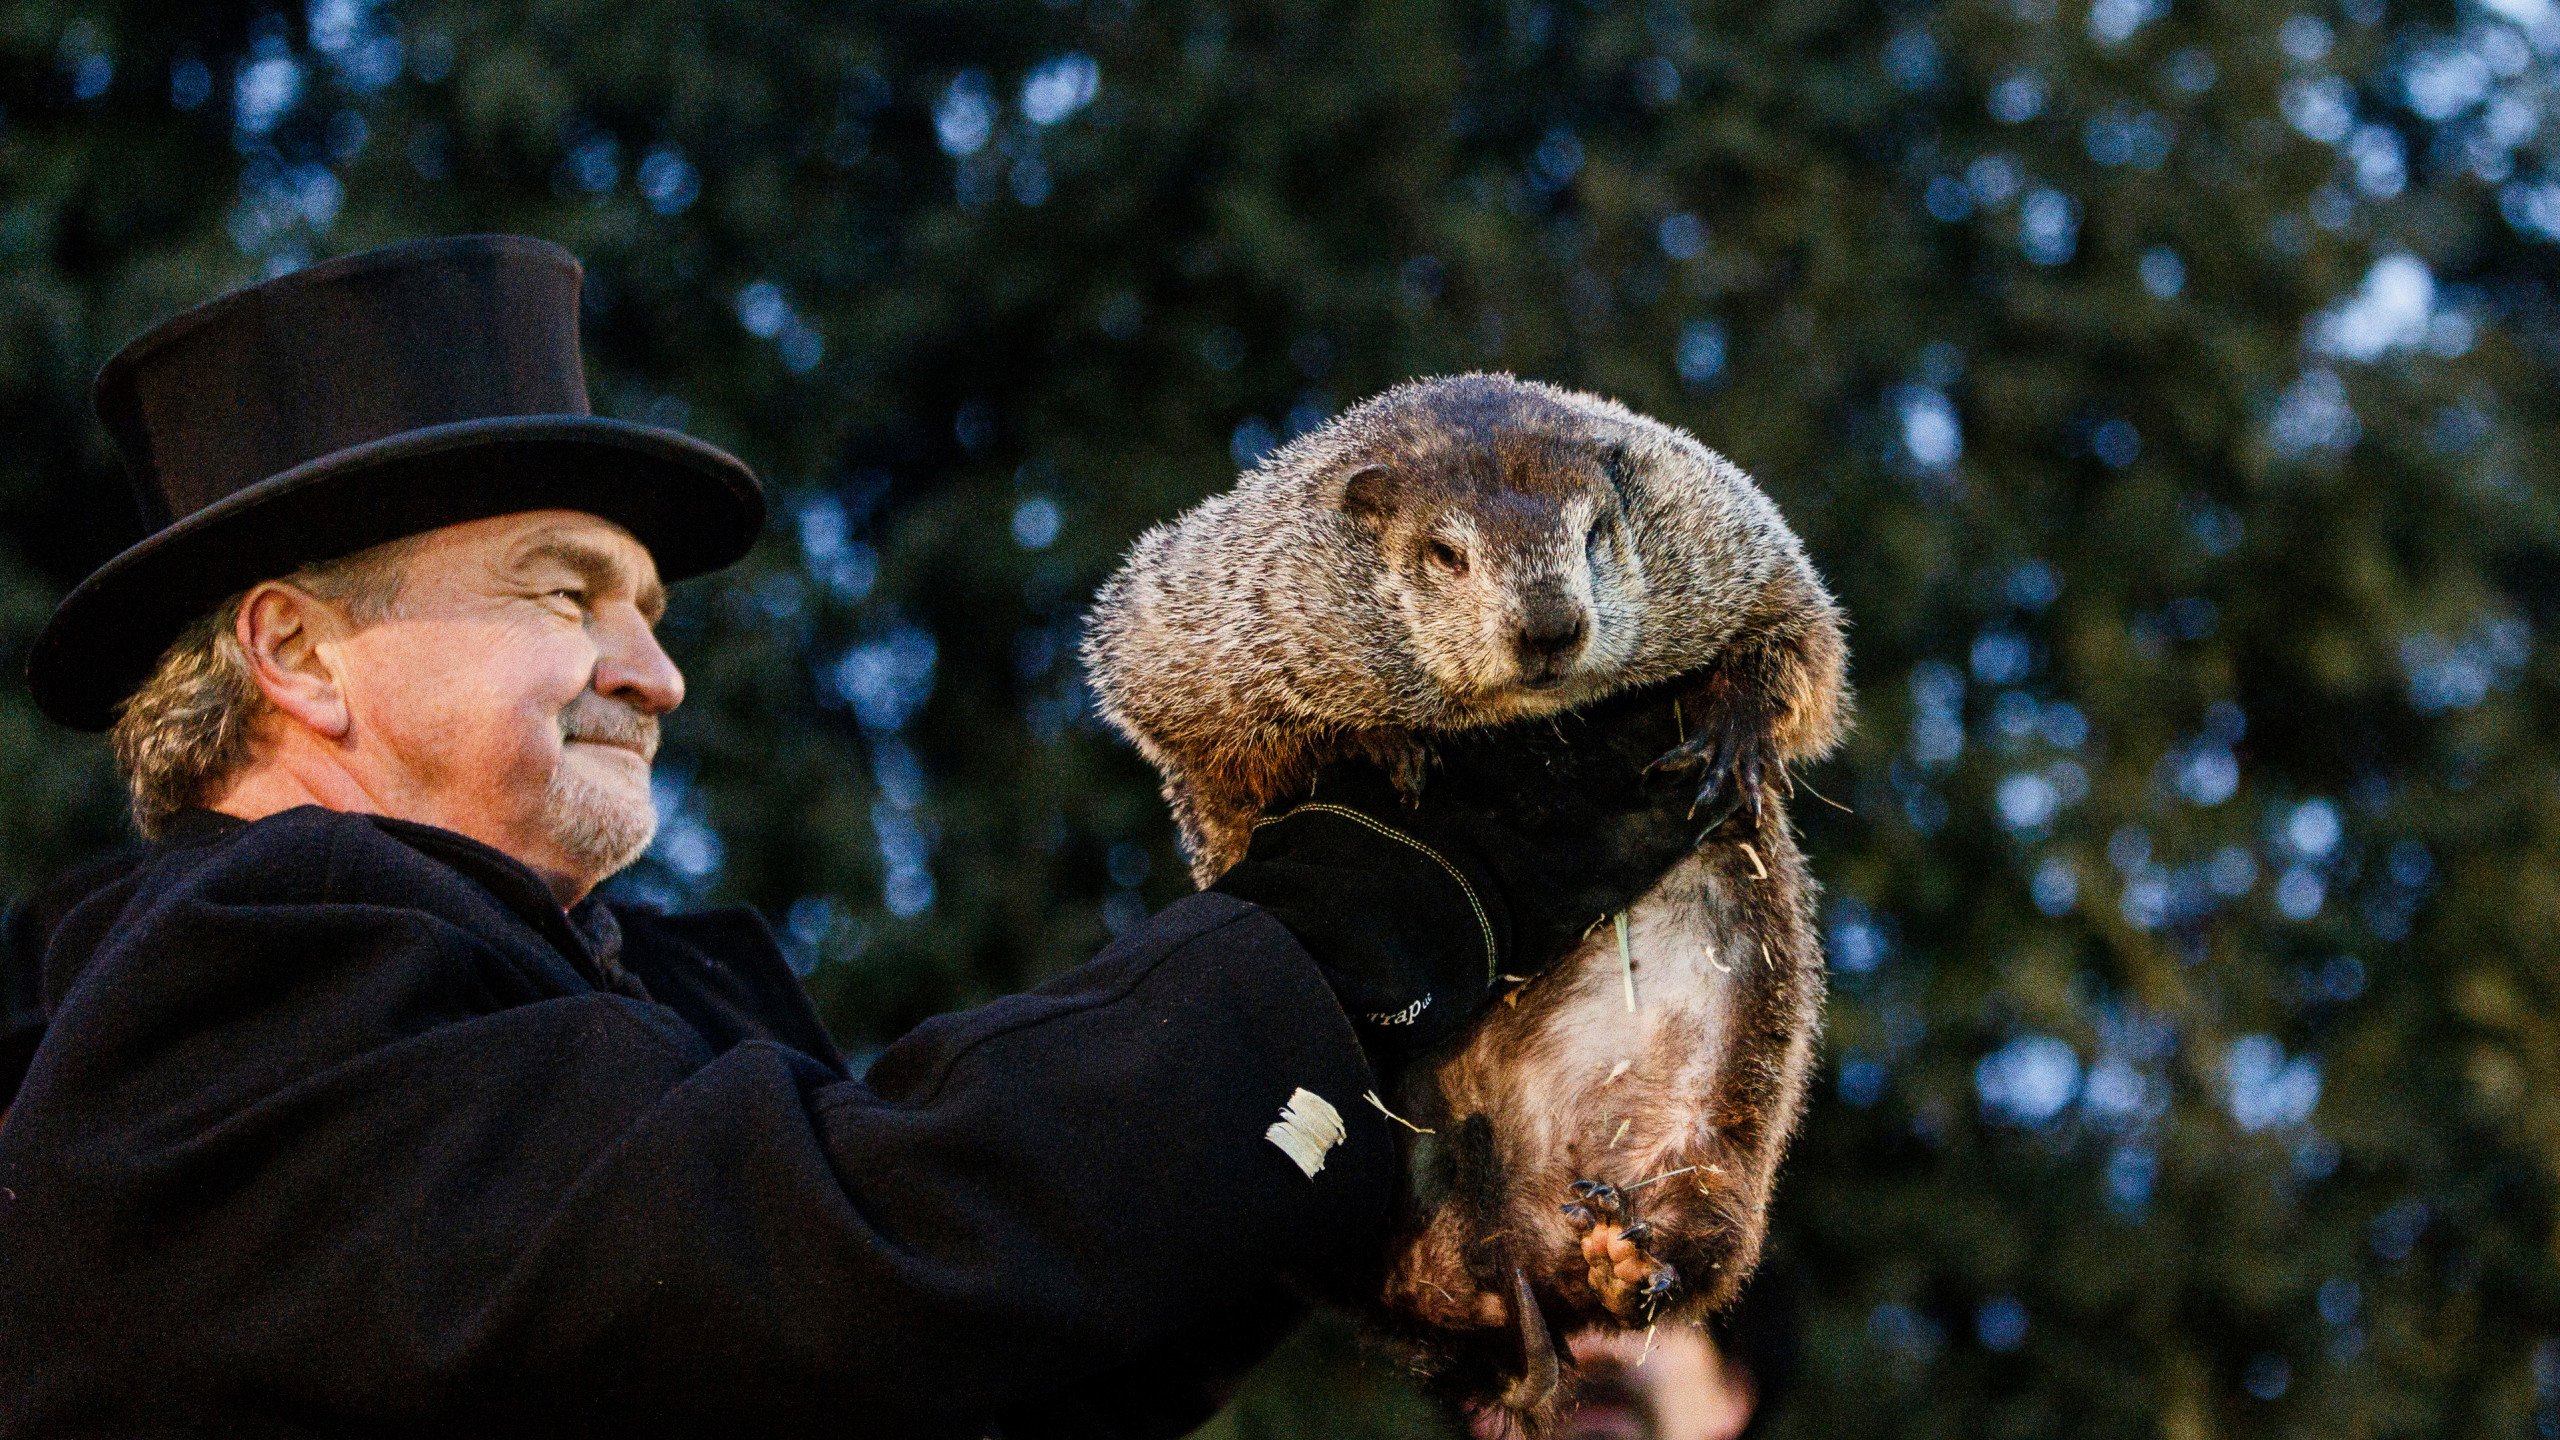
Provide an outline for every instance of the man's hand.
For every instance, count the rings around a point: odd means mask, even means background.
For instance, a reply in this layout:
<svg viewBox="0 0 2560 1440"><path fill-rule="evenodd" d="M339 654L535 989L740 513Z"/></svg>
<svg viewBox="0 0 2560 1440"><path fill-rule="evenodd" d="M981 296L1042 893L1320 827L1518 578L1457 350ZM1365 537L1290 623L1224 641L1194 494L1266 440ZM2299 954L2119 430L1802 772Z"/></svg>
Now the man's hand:
<svg viewBox="0 0 2560 1440"><path fill-rule="evenodd" d="M1744 766L1714 764L1708 793L1684 775L1706 724L1695 679L1646 688L1570 714L1450 738L1440 743L1440 767L1410 805L1375 767L1350 762L1326 768L1308 796L1283 805L1257 823L1247 856L1210 888L1261 905L1289 928L1323 968L1377 1068L1388 1072L1462 1029L1505 976L1534 976L1569 952L1590 927L1643 895L1737 808L1724 793L1740 784Z"/></svg>

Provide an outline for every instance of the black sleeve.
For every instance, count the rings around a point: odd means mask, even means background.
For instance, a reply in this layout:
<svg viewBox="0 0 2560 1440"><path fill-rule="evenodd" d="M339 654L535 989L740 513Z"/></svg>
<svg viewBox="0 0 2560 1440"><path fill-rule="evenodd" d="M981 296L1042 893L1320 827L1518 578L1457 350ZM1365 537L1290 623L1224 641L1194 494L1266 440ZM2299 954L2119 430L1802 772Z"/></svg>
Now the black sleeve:
<svg viewBox="0 0 2560 1440"><path fill-rule="evenodd" d="M1196 895L1134 930L1092 962L1035 992L929 1022L887 1050L861 1081L785 1046L754 1040L717 1053L664 1008L591 992L414 1025L387 1043L335 1044L336 1015L481 1008L490 962L467 931L333 906L199 912L193 1028L125 999L98 1052L65 1042L30 1080L30 1102L0 1138L0 1178L14 1187L0 1244L0 1288L23 1298L16 1342L0 1333L0 1365L100 1367L133 1377L116 1402L146 1414L153 1394L246 1394L317 1425L360 1416L397 1432L980 1434L998 1417L1078 1404L1211 1334L1238 1332L1240 1302L1269 1300L1282 1276L1365 1264L1388 1224L1396 1155L1351 1031L1312 963L1275 921L1239 901ZM251 1095L207 1087L227 1057L293 1043L329 1062ZM1122 1414L1197 1406L1197 1377L1165 1376L1185 1394L1111 1401ZM1304 1165L1267 1137L1293 1107ZM295 957L289 976L255 959L269 951Z"/></svg>

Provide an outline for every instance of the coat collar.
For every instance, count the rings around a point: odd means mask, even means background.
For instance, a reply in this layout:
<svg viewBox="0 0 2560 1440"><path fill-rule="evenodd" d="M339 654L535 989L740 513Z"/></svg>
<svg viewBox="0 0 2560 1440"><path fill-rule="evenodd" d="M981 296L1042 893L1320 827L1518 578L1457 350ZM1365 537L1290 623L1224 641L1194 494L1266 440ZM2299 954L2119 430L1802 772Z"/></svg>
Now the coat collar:
<svg viewBox="0 0 2560 1440"><path fill-rule="evenodd" d="M639 980L619 964L622 941L619 923L601 899L592 894L564 913L547 885L528 867L493 847L443 828L372 814L357 814L389 836L471 878L542 935L598 987L642 999L650 998ZM170 847L204 845L253 823L204 808L180 811L164 825L159 844Z"/></svg>

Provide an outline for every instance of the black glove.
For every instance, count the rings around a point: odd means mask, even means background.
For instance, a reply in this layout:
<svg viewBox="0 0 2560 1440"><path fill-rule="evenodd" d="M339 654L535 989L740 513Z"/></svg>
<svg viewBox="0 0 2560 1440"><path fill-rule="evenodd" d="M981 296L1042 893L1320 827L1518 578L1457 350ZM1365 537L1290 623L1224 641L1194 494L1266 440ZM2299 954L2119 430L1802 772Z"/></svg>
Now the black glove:
<svg viewBox="0 0 2560 1440"><path fill-rule="evenodd" d="M1246 856L1210 887L1270 910L1316 958L1382 1074L1459 1031L1506 977L1531 977L1567 954L1591 927L1644 894L1734 812L1758 774L1757 756L1699 731L1707 719L1693 678L1648 688L1570 714L1438 739L1438 766L1412 805L1370 764L1342 763L1324 769L1309 796L1279 806L1258 822ZM1703 791L1694 767L1708 769Z"/></svg>

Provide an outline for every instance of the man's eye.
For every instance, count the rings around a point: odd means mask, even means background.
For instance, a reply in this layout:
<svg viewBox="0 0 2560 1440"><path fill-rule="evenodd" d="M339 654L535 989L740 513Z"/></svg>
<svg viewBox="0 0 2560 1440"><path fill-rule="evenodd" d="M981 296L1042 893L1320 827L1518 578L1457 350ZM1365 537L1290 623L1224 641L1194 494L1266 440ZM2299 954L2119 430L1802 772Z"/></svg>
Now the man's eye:
<svg viewBox="0 0 2560 1440"><path fill-rule="evenodd" d="M580 588L562 588L549 591L545 598L564 598L583 609L587 601L587 592Z"/></svg>

